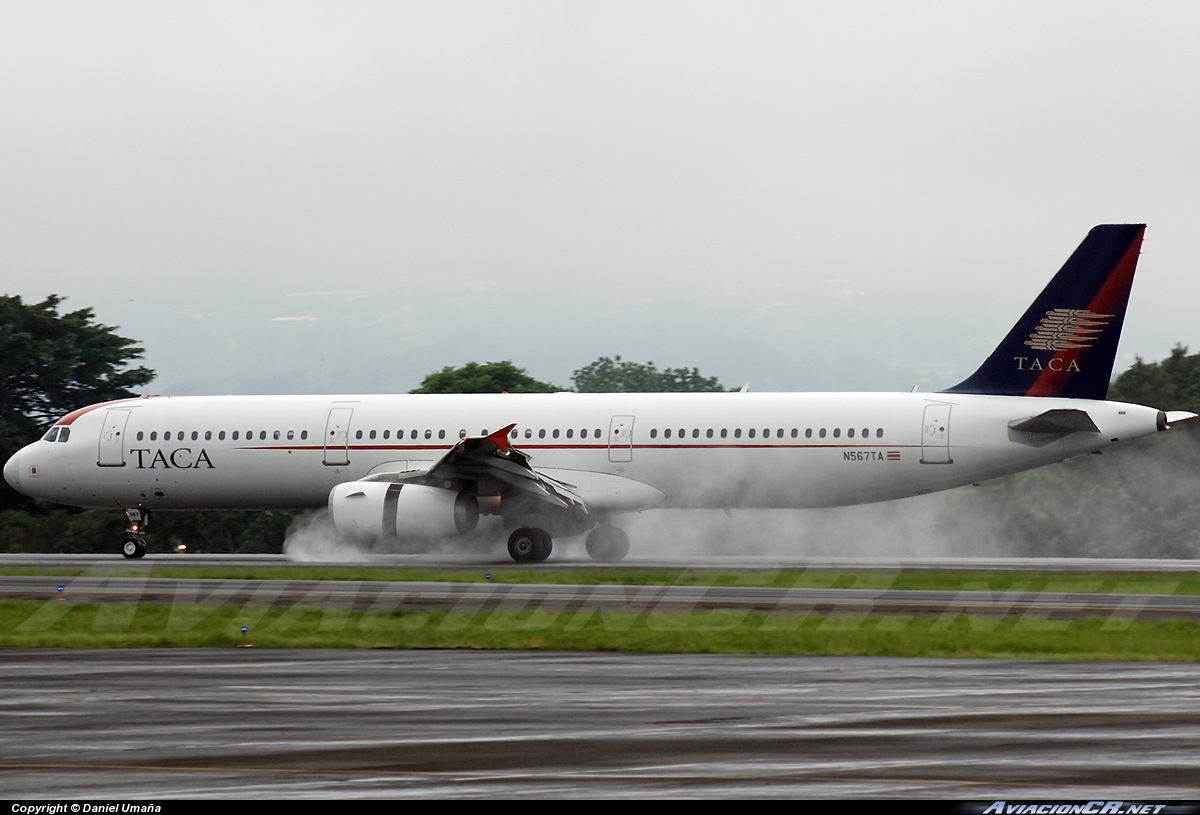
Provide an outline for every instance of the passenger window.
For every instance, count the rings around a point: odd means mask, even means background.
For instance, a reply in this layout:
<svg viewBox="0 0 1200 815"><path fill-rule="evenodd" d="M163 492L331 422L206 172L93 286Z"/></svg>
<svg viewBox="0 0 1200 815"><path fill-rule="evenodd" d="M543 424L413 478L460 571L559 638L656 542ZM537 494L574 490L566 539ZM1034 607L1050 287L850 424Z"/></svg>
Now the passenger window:
<svg viewBox="0 0 1200 815"><path fill-rule="evenodd" d="M784 429L780 428L781 429L778 429L776 434L777 438L783 438L784 434Z"/></svg>
<svg viewBox="0 0 1200 815"><path fill-rule="evenodd" d="M424 433L424 437L428 440L432 438L432 432L430 429L426 429Z"/></svg>
<svg viewBox="0 0 1200 815"><path fill-rule="evenodd" d="M166 431L163 435L163 441L167 441L171 440L171 431Z"/></svg>
<svg viewBox="0 0 1200 815"><path fill-rule="evenodd" d="M410 438L414 440L418 439L418 431L414 428L410 433Z"/></svg>
<svg viewBox="0 0 1200 815"><path fill-rule="evenodd" d="M825 438L827 433L826 429L822 427L819 431L819 437L821 438Z"/></svg>
<svg viewBox="0 0 1200 815"><path fill-rule="evenodd" d="M794 438L798 438L799 433L798 432L798 428L792 428L791 431L791 438L796 439Z"/></svg>
<svg viewBox="0 0 1200 815"><path fill-rule="evenodd" d="M205 431L205 440L207 441L212 439L212 432L210 431Z"/></svg>
<svg viewBox="0 0 1200 815"><path fill-rule="evenodd" d="M369 437L372 441L373 440L375 439L377 434L375 429L374 431L374 429L369 432ZM278 431L276 431L276 438L278 438Z"/></svg>
<svg viewBox="0 0 1200 815"><path fill-rule="evenodd" d="M883 429L879 427L876 431L876 436L877 438L881 438L883 434Z"/></svg>
<svg viewBox="0 0 1200 815"><path fill-rule="evenodd" d="M861 434L863 438L865 438L869 437L869 429L867 428L863 428Z"/></svg>
<svg viewBox="0 0 1200 815"><path fill-rule="evenodd" d="M465 438L467 437L467 433L466 429L460 429L459 433L459 437L460 439Z"/></svg>
<svg viewBox="0 0 1200 815"><path fill-rule="evenodd" d="M267 434L265 430L259 432L259 436L260 440L265 440Z"/></svg>
<svg viewBox="0 0 1200 815"><path fill-rule="evenodd" d="M142 431L138 431L136 435L137 442L138 441L142 441L144 437L144 435Z"/></svg>
<svg viewBox="0 0 1200 815"><path fill-rule="evenodd" d="M302 432L301 430L301 437L300 435L301 440L306 440L308 436L307 430L303 430Z"/></svg>
<svg viewBox="0 0 1200 815"><path fill-rule="evenodd" d="M567 429L566 432L566 438L570 439L573 438L574 433L574 429Z"/></svg>
<svg viewBox="0 0 1200 815"><path fill-rule="evenodd" d="M740 438L742 432L740 428L738 428L734 430L734 437L736 438Z"/></svg>
<svg viewBox="0 0 1200 815"><path fill-rule="evenodd" d="M232 440L236 441L237 440L239 439L239 431L233 431L232 434ZM154 434L152 432L152 440Z"/></svg>
<svg viewBox="0 0 1200 815"><path fill-rule="evenodd" d="M593 437L598 439L601 438L601 429L597 428L595 428L593 433Z"/></svg>
<svg viewBox="0 0 1200 815"><path fill-rule="evenodd" d="M650 434L650 438L654 439L657 438L657 434L658 432L656 428L655 429L651 429Z"/></svg>
<svg viewBox="0 0 1200 815"><path fill-rule="evenodd" d="M560 432L557 428L552 431L552 437L555 439L559 438Z"/></svg>
<svg viewBox="0 0 1200 815"><path fill-rule="evenodd" d="M849 438L854 438L855 434L855 429L853 428L849 428L847 432L848 439Z"/></svg>
<svg viewBox="0 0 1200 815"><path fill-rule="evenodd" d="M281 436L281 432L278 430L273 431L273 440L279 440ZM371 431L372 438L374 438L375 431Z"/></svg>
<svg viewBox="0 0 1200 815"><path fill-rule="evenodd" d="M694 428L692 431L692 437L694 438L698 438L700 433L699 429Z"/></svg>
<svg viewBox="0 0 1200 815"><path fill-rule="evenodd" d="M833 437L835 438L839 438L841 434L841 432L840 428L835 428L833 432Z"/></svg>
<svg viewBox="0 0 1200 815"><path fill-rule="evenodd" d="M546 436L546 431L543 427L543 429L539 429L538 434L538 438L543 440Z"/></svg>
<svg viewBox="0 0 1200 815"><path fill-rule="evenodd" d="M533 430L528 428L524 430L524 436L527 440L528 439L532 438Z"/></svg>
<svg viewBox="0 0 1200 815"><path fill-rule="evenodd" d="M440 429L438 432L438 438L441 439L445 439L446 433L445 429Z"/></svg>
<svg viewBox="0 0 1200 815"><path fill-rule="evenodd" d="M681 438L685 437L686 433L685 429L681 428L678 432L678 436Z"/></svg>
<svg viewBox="0 0 1200 815"><path fill-rule="evenodd" d="M199 436L198 432L196 431L192 431L191 435L191 439L194 441L198 440Z"/></svg>
<svg viewBox="0 0 1200 815"><path fill-rule="evenodd" d="M225 440L226 435L226 431L219 431L218 436L218 440L222 440L221 441Z"/></svg>
<svg viewBox="0 0 1200 815"><path fill-rule="evenodd" d="M751 438L755 438L756 436L756 430L755 428L751 428L748 432L748 437Z"/></svg>
<svg viewBox="0 0 1200 815"><path fill-rule="evenodd" d="M710 428L708 428L706 433L706 437L710 439L713 438L714 434L714 429Z"/></svg>
<svg viewBox="0 0 1200 815"><path fill-rule="evenodd" d="M664 437L669 439L672 435L672 429L668 428L664 430Z"/></svg>
<svg viewBox="0 0 1200 815"><path fill-rule="evenodd" d="M156 441L157 439L157 431L152 431L150 434L150 440L152 441Z"/></svg>
<svg viewBox="0 0 1200 815"><path fill-rule="evenodd" d="M722 428L720 432L721 439L722 438L727 438L727 432L728 432L726 428Z"/></svg>
<svg viewBox="0 0 1200 815"><path fill-rule="evenodd" d="M363 431L359 430L357 431L356 432L356 439L361 440L363 437Z"/></svg>
<svg viewBox="0 0 1200 815"><path fill-rule="evenodd" d="M808 438L812 438L813 432L811 428L806 428L805 433L805 437Z"/></svg>
<svg viewBox="0 0 1200 815"><path fill-rule="evenodd" d="M518 433L516 429L514 428L510 433L510 438L515 439L518 437Z"/></svg>

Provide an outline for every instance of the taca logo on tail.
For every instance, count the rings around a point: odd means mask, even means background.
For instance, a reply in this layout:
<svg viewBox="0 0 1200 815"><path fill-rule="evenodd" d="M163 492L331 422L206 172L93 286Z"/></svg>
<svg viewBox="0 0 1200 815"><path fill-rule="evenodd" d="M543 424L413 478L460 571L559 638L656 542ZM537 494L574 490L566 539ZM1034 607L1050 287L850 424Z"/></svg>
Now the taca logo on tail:
<svg viewBox="0 0 1200 815"><path fill-rule="evenodd" d="M1112 224L1095 226L1072 255L982 366L969 378L944 392L998 395L1058 397L1103 400L1106 396L1144 233L1145 224Z"/></svg>

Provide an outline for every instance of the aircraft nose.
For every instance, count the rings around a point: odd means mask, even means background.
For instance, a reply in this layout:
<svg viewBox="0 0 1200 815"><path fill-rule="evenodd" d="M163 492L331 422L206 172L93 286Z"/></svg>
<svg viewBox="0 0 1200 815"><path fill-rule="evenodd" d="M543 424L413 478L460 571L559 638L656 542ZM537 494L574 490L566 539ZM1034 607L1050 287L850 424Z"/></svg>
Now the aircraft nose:
<svg viewBox="0 0 1200 815"><path fill-rule="evenodd" d="M6 463L3 472L5 481L15 489L20 489L20 470L19 465L20 451L10 457Z"/></svg>

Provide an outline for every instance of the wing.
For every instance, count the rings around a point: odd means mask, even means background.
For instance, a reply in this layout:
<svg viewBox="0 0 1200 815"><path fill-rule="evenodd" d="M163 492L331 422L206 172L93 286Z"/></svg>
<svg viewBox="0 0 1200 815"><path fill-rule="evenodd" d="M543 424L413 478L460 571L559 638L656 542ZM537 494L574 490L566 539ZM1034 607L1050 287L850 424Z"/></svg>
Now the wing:
<svg viewBox="0 0 1200 815"><path fill-rule="evenodd" d="M514 423L485 436L463 438L440 459L424 470L378 473L364 477L361 481L379 481L414 484L450 489L476 495L498 495L513 490L553 507L563 509L577 508L586 512L586 505L571 485L536 472L529 464L529 456L513 447L509 441L509 433L515 427Z"/></svg>

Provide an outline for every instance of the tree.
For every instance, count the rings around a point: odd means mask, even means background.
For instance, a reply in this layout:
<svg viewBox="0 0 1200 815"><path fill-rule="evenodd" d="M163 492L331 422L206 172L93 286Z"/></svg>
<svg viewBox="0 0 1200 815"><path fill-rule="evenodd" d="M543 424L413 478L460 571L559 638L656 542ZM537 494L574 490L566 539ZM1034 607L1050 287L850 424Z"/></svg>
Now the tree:
<svg viewBox="0 0 1200 815"><path fill-rule="evenodd" d="M420 394L485 393L545 393L561 391L559 387L532 378L526 372L509 361L482 363L471 362L459 368L447 366L440 371L426 376L420 386L409 393Z"/></svg>
<svg viewBox="0 0 1200 815"><path fill-rule="evenodd" d="M577 392L722 392L728 390L721 385L716 377L702 377L697 368L676 368L659 371L652 361L645 364L624 361L618 354L615 358L603 357L574 372L572 378Z"/></svg>
<svg viewBox="0 0 1200 815"><path fill-rule="evenodd" d="M1110 387L1108 399L1152 406L1165 410L1187 410L1200 413L1200 354L1187 355L1187 346L1178 343L1168 357L1158 363L1146 363L1140 356L1136 358L1135 364L1119 376Z"/></svg>
<svg viewBox="0 0 1200 815"><path fill-rule="evenodd" d="M137 396L133 389L151 382L155 373L147 367L129 367L132 361L142 358L143 350L136 341L118 335L115 327L96 323L91 307L60 315L58 308L63 298L52 294L40 303L26 304L19 296L0 296L0 463L22 446L36 439L48 424L75 408L102 401ZM1 491L0 506L13 506L23 500L7 486Z"/></svg>

